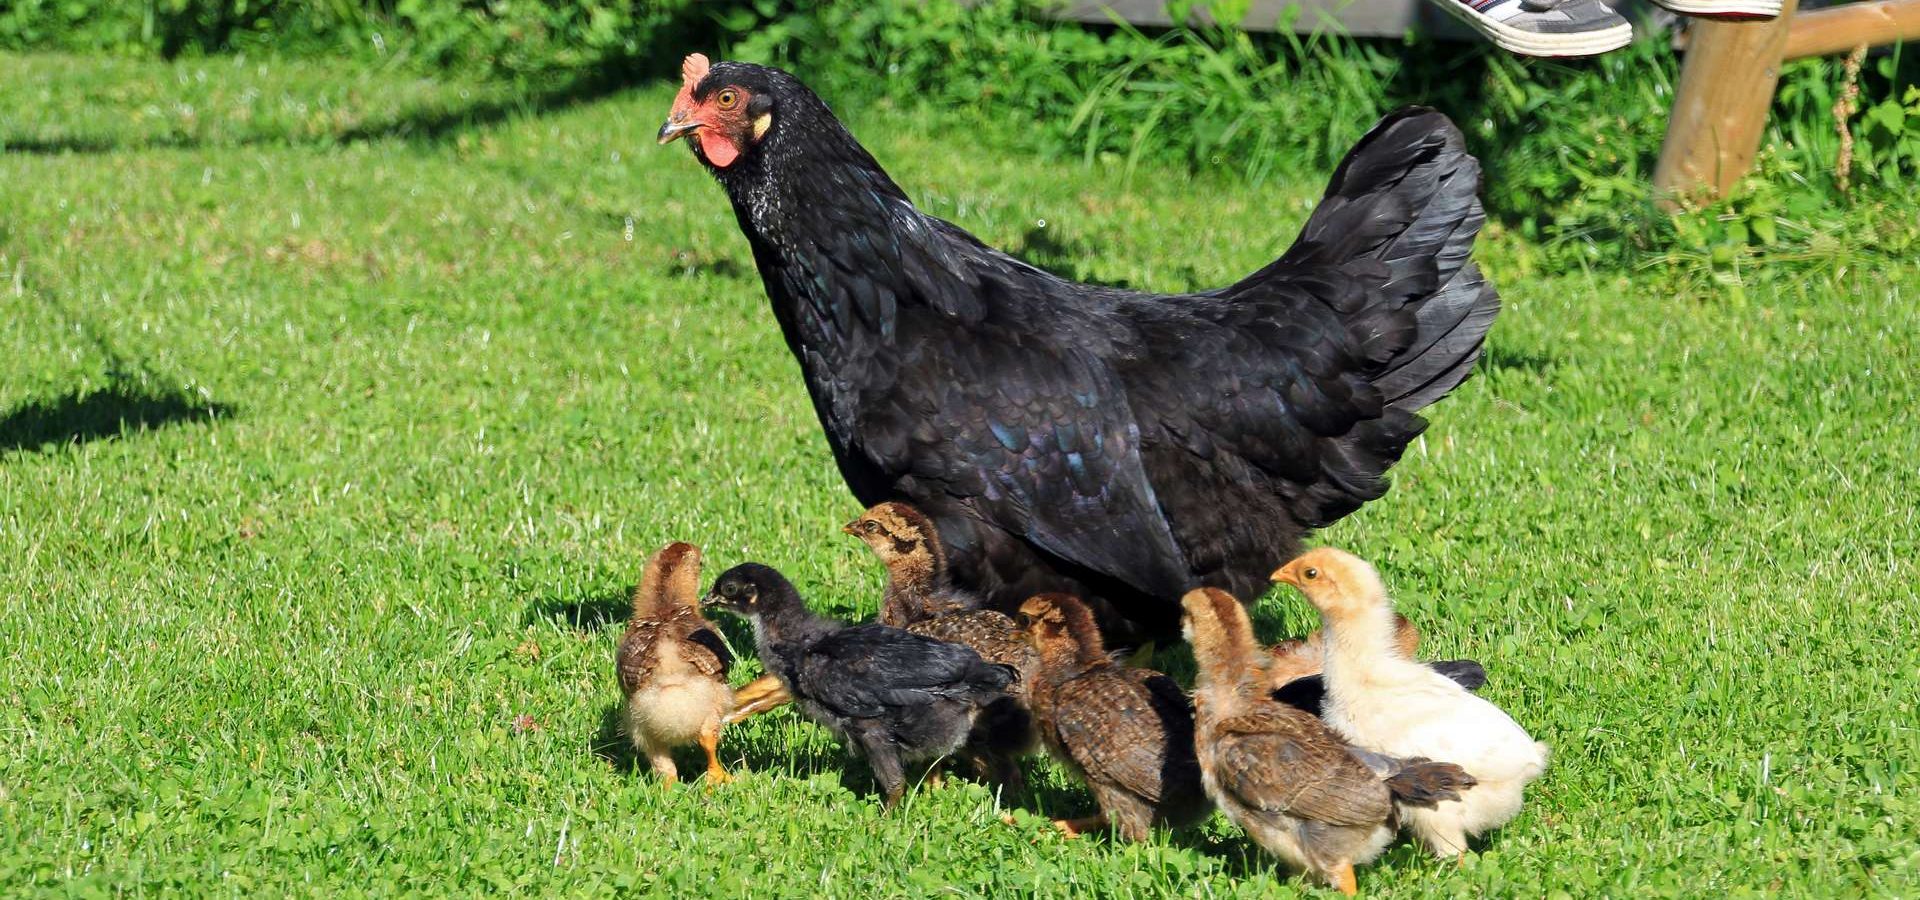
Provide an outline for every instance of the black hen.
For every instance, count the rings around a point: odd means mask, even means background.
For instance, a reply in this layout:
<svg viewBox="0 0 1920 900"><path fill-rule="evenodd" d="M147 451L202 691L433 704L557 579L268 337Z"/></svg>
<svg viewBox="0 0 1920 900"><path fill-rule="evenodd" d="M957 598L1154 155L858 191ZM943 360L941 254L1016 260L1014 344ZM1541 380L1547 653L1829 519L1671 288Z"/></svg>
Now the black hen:
<svg viewBox="0 0 1920 900"><path fill-rule="evenodd" d="M771 567L747 562L721 575L705 600L708 604L752 620L761 663L784 684L805 716L830 729L869 762L890 808L905 792L905 764L946 756L965 744L982 709L1001 699L1014 674L1010 667L986 663L972 649L877 624L850 626L812 614L788 580Z"/></svg>
<svg viewBox="0 0 1920 900"><path fill-rule="evenodd" d="M1426 424L1416 413L1468 377L1499 303L1467 255L1484 216L1476 196L1480 170L1455 127L1440 113L1414 108L1389 115L1348 155L1294 245L1275 262L1232 286L1202 293L1159 295L1072 283L984 245L959 227L922 213L811 91L784 71L694 55L683 66L684 84L660 140L684 137L726 190L845 480L862 504L907 499L931 517L948 544L954 583L1005 611L1044 589L1102 598L1154 632L1173 628L1181 594L1199 584L1255 597L1273 566L1299 552L1301 538L1386 492L1385 472Z"/></svg>

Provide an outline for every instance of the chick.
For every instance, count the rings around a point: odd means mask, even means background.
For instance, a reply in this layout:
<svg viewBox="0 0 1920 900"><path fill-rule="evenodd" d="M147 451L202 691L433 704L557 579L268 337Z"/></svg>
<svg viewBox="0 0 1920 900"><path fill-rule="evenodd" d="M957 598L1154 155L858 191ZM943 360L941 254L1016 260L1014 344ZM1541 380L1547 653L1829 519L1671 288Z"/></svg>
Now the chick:
<svg viewBox="0 0 1920 900"><path fill-rule="evenodd" d="M732 780L716 757L723 716L734 706L726 677L732 660L727 648L696 606L701 559L700 551L691 544L675 542L651 556L632 598L633 614L616 653L616 669L625 700L625 726L630 739L667 785L678 780L670 749L697 741L708 756L707 779L713 784Z"/></svg>
<svg viewBox="0 0 1920 900"><path fill-rule="evenodd" d="M1041 735L1055 757L1087 783L1102 813L1090 819L1055 822L1067 834L1111 824L1126 841L1144 841L1154 823L1177 826L1198 822L1210 809L1195 756L1192 709L1183 691L1169 677L1155 671L1120 665L1109 657L1088 607L1075 597L1049 593L1028 599L1019 610L1029 639L1040 658L1039 669L1028 688L1029 704Z"/></svg>
<svg viewBox="0 0 1920 900"><path fill-rule="evenodd" d="M1392 606L1376 571L1359 557L1322 547L1293 560L1274 573L1273 579L1299 588L1320 612L1327 633L1324 676L1328 689L1324 715L1328 724L1350 742L1370 750L1403 757L1424 757L1457 763L1476 779L1478 786L1457 801L1442 802L1434 809L1407 810L1407 823L1437 857L1457 857L1468 849L1468 840L1509 821L1521 809L1523 788L1546 771L1548 747L1534 740L1502 710L1431 669L1402 657L1394 646Z"/></svg>
<svg viewBox="0 0 1920 900"><path fill-rule="evenodd" d="M1457 764L1398 759L1351 748L1315 716L1269 698L1271 656L1256 644L1251 624L1239 602L1221 590L1199 588L1183 597L1183 629L1198 666L1195 691L1196 751L1208 797L1263 848L1347 894L1356 892L1354 865L1371 861L1393 840L1398 807L1458 799L1474 782Z"/></svg>
<svg viewBox="0 0 1920 900"><path fill-rule="evenodd" d="M875 505L841 530L862 539L886 568L888 579L879 617L880 623L970 646L989 661L1009 665L1024 674L1038 659L1011 618L997 611L977 609L975 598L953 588L948 580L945 548L932 521L908 504L891 501Z"/></svg>
<svg viewBox="0 0 1920 900"><path fill-rule="evenodd" d="M864 541L887 569L888 580L877 620L883 624L903 628L916 621L975 608L975 599L953 588L948 578L946 552L931 521L912 506L891 500L873 506L841 530Z"/></svg>
<svg viewBox="0 0 1920 900"><path fill-rule="evenodd" d="M720 575L705 602L751 621L761 661L789 692L803 715L835 732L851 750L868 759L890 809L904 794L906 764L947 756L965 744L982 709L1001 697L1015 674L1006 666L986 663L974 650L875 623L851 626L814 615L787 579L769 566L747 562Z"/></svg>
<svg viewBox="0 0 1920 900"><path fill-rule="evenodd" d="M1325 686L1320 676L1324 657L1324 631L1316 630L1303 639L1285 641L1271 647L1272 664L1268 666L1274 698L1316 715L1321 713L1324 702ZM1477 690L1486 683L1486 672L1478 662L1467 659L1428 662L1424 664L1459 683L1470 690ZM1404 616L1395 614L1394 646L1402 658L1412 659L1421 639L1417 628Z"/></svg>

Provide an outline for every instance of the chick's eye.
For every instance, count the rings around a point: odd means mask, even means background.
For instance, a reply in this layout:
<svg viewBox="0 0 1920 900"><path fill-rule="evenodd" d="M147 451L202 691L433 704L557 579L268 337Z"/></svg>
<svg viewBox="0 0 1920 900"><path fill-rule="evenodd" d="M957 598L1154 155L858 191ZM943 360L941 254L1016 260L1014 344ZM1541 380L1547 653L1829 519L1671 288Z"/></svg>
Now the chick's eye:
<svg viewBox="0 0 1920 900"><path fill-rule="evenodd" d="M739 103L739 93L733 89L729 88L721 91L717 99L718 104L721 109L732 109Z"/></svg>
<svg viewBox="0 0 1920 900"><path fill-rule="evenodd" d="M1318 578L1319 572L1317 568L1311 567L1304 568L1303 575L1306 580L1313 580Z"/></svg>
<svg viewBox="0 0 1920 900"><path fill-rule="evenodd" d="M874 521L866 521L863 525L864 530L868 533L874 533L878 532L880 527L878 523Z"/></svg>
<svg viewBox="0 0 1920 900"><path fill-rule="evenodd" d="M738 594L738 588L736 584L732 583L726 583L721 586L720 592L723 596L731 598Z"/></svg>

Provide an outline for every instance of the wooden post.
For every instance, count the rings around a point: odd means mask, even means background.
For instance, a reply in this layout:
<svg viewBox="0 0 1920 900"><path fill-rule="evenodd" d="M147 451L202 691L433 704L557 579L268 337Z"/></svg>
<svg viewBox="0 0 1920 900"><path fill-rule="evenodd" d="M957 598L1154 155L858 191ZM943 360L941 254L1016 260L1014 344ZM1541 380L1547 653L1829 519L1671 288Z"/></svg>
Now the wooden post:
<svg viewBox="0 0 1920 900"><path fill-rule="evenodd" d="M1786 60L1844 52L1861 45L1875 46L1900 41L1920 41L1920 0L1878 0L1878 2L1858 2L1815 10L1795 17L1791 23L1783 54Z"/></svg>
<svg viewBox="0 0 1920 900"><path fill-rule="evenodd" d="M1654 175L1655 190L1666 197L1700 194L1722 196L1747 172L1758 149L1777 84L1780 65L1798 0L1784 0L1780 14L1776 19L1742 22L1698 21L1694 23L1665 138Z"/></svg>

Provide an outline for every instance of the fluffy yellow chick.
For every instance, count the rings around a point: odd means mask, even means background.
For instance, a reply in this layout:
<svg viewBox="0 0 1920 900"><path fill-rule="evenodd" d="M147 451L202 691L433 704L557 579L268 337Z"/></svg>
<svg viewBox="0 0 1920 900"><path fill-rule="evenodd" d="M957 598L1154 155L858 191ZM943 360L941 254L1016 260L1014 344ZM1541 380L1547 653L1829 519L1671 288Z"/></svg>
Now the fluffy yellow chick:
<svg viewBox="0 0 1920 900"><path fill-rule="evenodd" d="M1405 809L1404 822L1436 856L1457 857L1468 849L1468 839L1505 824L1521 810L1523 788L1546 771L1548 746L1535 741L1507 713L1425 665L1409 660L1395 647L1396 621L1393 608L1376 571L1363 560L1339 550L1322 547L1297 558L1274 573L1273 580L1297 587L1320 612L1326 636L1324 670L1327 692L1323 715L1329 726L1354 745L1398 757L1420 757L1459 764L1478 784L1458 800L1443 802L1431 809Z"/></svg>

